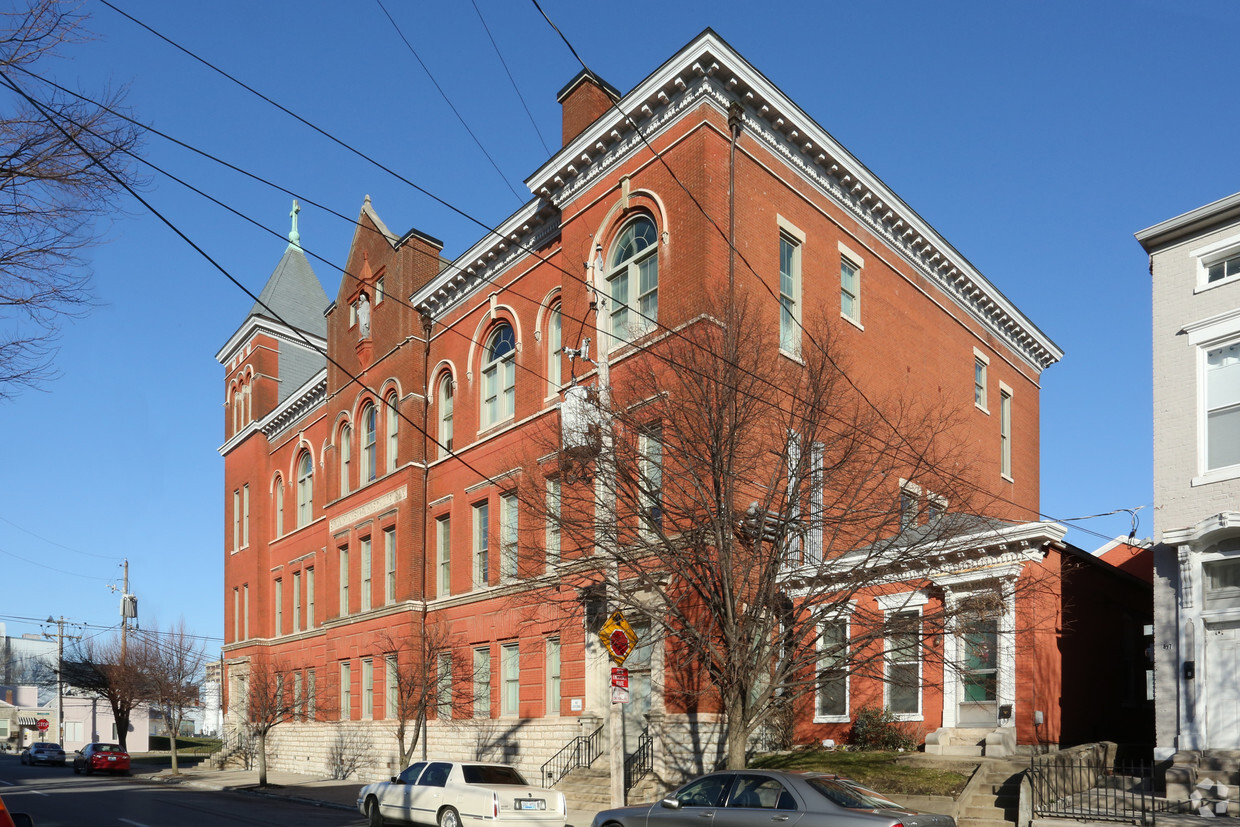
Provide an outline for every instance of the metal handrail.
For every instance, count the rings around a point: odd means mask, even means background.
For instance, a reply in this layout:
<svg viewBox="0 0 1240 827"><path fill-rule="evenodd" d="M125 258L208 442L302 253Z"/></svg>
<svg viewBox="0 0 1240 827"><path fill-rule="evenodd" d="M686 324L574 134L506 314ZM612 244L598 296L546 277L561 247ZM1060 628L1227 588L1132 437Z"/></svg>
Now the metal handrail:
<svg viewBox="0 0 1240 827"><path fill-rule="evenodd" d="M550 759L542 765L541 770L544 785L549 787L560 781L565 775L577 768L590 766L602 753L602 735L604 727L600 726L588 735L574 737Z"/></svg>
<svg viewBox="0 0 1240 827"><path fill-rule="evenodd" d="M653 750L649 727L642 729L638 739L635 751L626 757L624 763L624 787L626 794L632 789L634 785L653 769Z"/></svg>

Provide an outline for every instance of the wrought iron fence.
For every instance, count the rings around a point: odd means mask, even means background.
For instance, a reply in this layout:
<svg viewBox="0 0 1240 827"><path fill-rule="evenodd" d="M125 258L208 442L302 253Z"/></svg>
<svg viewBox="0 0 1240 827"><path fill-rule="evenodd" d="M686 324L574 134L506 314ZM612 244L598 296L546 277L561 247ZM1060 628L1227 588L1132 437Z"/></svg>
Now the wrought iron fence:
<svg viewBox="0 0 1240 827"><path fill-rule="evenodd" d="M542 765L541 772L544 785L549 787L553 785L574 769L590 766L602 753L602 735L604 727L600 727L588 735L574 737L550 759Z"/></svg>
<svg viewBox="0 0 1240 827"><path fill-rule="evenodd" d="M1154 764L1145 761L1109 762L1104 751L1096 754L1087 753L1038 755L1032 758L1029 774L1033 813L1035 817L1124 822L1143 825L1153 823L1154 814L1188 812L1191 802L1172 801L1156 793Z"/></svg>
<svg viewBox="0 0 1240 827"><path fill-rule="evenodd" d="M649 727L645 727L642 731L638 739L635 751L625 757L624 766L624 787L626 793L630 791L634 785L653 769L653 750Z"/></svg>

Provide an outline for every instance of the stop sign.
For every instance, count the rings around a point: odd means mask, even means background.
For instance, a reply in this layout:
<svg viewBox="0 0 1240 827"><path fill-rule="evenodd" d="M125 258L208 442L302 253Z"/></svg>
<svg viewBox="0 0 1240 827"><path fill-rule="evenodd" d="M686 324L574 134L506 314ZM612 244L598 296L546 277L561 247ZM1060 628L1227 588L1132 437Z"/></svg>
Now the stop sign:
<svg viewBox="0 0 1240 827"><path fill-rule="evenodd" d="M37 727L40 732L45 732L49 729L50 725L48 719L39 719L37 722Z"/></svg>

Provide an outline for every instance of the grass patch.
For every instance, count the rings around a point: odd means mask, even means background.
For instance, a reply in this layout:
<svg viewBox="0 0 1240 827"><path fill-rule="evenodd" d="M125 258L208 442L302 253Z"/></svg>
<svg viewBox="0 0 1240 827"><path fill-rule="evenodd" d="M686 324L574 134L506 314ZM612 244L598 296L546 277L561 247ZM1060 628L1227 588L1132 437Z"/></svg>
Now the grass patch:
<svg viewBox="0 0 1240 827"><path fill-rule="evenodd" d="M800 771L813 771L837 774L854 780L881 793L891 795L929 795L958 797L967 783L969 776L958 771L900 762L901 753L881 752L828 751L810 749L756 756L749 764L754 768Z"/></svg>
<svg viewBox="0 0 1240 827"><path fill-rule="evenodd" d="M200 754L207 755L218 749L222 743L221 739L206 737L177 737L176 742L179 755ZM171 750L170 738L166 736L153 736L148 737L148 747L151 752L166 752Z"/></svg>

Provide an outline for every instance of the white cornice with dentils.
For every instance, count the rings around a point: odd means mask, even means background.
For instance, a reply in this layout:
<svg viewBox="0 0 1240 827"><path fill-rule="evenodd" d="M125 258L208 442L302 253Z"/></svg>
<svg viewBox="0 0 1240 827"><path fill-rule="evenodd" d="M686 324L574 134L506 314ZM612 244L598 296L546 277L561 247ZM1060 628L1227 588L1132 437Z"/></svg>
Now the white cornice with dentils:
<svg viewBox="0 0 1240 827"><path fill-rule="evenodd" d="M698 101L710 103L726 115L729 102L741 102L746 130L884 241L988 329L1004 340L1038 372L1062 358L1062 350L933 228L788 97L712 31L708 30L671 58L535 172L525 183L533 193L560 206L634 151L646 146L621 111L628 113L647 138L675 122L679 114Z"/></svg>
<svg viewBox="0 0 1240 827"><path fill-rule="evenodd" d="M255 333L261 332L279 340L295 344L308 350L318 349L321 354L326 352L327 340L323 337L300 330L296 331L290 326L253 314L229 339L217 353L215 359L222 365L227 365Z"/></svg>
<svg viewBox="0 0 1240 827"><path fill-rule="evenodd" d="M558 232L560 227L558 211L542 199L535 199L522 207L504 222L443 269L439 275L412 295L411 304L416 308L425 307L434 318L483 284L492 283L502 271L537 249Z"/></svg>
<svg viewBox="0 0 1240 827"><path fill-rule="evenodd" d="M323 368L308 380L295 392L263 419L249 424L217 449L223 457L255 431L262 431L269 442L309 412L322 405L326 399L326 368Z"/></svg>

